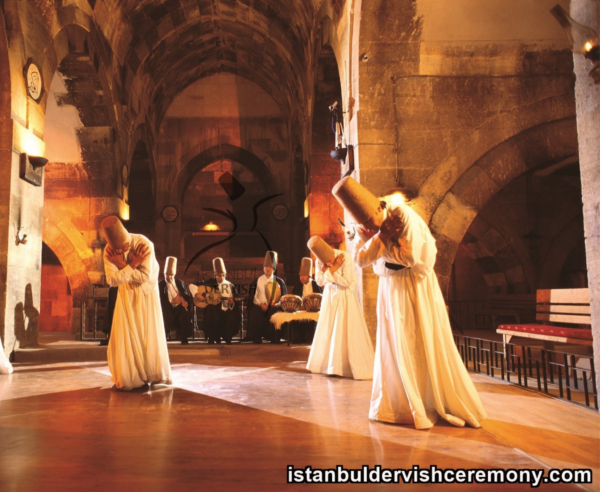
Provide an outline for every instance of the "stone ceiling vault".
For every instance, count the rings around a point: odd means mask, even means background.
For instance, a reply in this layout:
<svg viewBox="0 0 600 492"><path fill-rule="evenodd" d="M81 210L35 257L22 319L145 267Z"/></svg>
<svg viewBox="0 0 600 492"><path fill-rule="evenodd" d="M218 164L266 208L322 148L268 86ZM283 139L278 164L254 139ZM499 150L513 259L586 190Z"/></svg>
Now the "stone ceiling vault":
<svg viewBox="0 0 600 492"><path fill-rule="evenodd" d="M316 3L293 0L97 0L93 7L102 29L112 45L122 69L122 103L128 105L136 113L148 108L155 124L159 124L170 103L176 95L197 79L224 71L236 74L254 81L275 98L284 113L303 107L308 89L307 77L312 47L311 40Z"/></svg>

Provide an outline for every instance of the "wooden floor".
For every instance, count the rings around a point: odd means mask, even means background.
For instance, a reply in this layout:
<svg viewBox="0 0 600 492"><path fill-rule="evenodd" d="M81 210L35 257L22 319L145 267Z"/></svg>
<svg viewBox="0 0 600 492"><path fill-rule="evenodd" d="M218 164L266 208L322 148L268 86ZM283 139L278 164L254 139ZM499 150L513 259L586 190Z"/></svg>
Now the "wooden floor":
<svg viewBox="0 0 600 492"><path fill-rule="evenodd" d="M106 362L19 363L13 376L0 376L0 488L2 492L83 490L114 491L242 490L247 491L311 490L348 490L349 485L287 485L287 466L321 468L375 466L397 469L435 465L441 468L593 468L595 478L600 477L600 420L595 412L529 392L483 376L472 376L490 416L482 429L456 428L442 422L429 431L418 431L409 426L396 426L370 422L367 418L371 382L312 375L304 370L308 347L235 345L219 348L197 345L183 346L172 344L170 350L175 385L146 393L131 394L112 391ZM530 485L356 485L354 490L528 490ZM541 490L584 490L579 486L542 484ZM598 491L597 484L586 488Z"/></svg>

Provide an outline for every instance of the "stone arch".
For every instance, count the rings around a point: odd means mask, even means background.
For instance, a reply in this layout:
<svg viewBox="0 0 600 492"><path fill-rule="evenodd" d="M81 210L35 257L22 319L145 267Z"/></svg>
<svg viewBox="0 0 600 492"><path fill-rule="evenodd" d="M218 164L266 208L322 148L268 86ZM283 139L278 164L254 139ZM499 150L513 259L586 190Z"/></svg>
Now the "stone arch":
<svg viewBox="0 0 600 492"><path fill-rule="evenodd" d="M129 44L123 43L117 48L117 59L123 60L121 77L122 103L137 112L146 107L156 126L160 125L164 114L174 97L194 81L219 72L230 72L253 81L273 96L285 114L296 111L295 101L306 102L305 79L300 75L306 55L300 46L308 45L314 13L311 3L297 2L285 9L274 9L263 3L249 4L245 6L251 13L251 23L243 15L233 19L223 18L219 23L218 31L200 15L192 15L193 9L181 9L178 3L160 5L155 9L136 9L133 4L124 6L122 14L133 25L147 34L134 37ZM226 32L231 42L221 42ZM249 30L256 32L254 36L243 35ZM200 37L195 35L198 29L205 33ZM164 29L165 22L171 25L170 29ZM178 18L178 22L174 24L171 16ZM259 50L261 55L255 56Z"/></svg>
<svg viewBox="0 0 600 492"><path fill-rule="evenodd" d="M71 48L81 40L86 54L88 55L102 85L106 100L110 94L110 100L107 104L108 113L113 127L117 124L118 119L113 101L117 100L114 95L116 88L113 83L110 74L111 60L114 55L110 46L103 34L99 32L95 22L88 13L76 6L65 6L56 10L56 30L50 33L52 40L45 52L45 56L42 62L42 68L46 85L46 94L53 77L61 62L72 50ZM41 101L44 112L47 99L45 98Z"/></svg>
<svg viewBox="0 0 600 492"><path fill-rule="evenodd" d="M434 193L422 195L415 201L419 211L430 219L430 227L436 237L438 245L438 260L435 267L442 284L447 285L457 247L477 214L493 196L516 177L539 165L558 162L578 153L575 122L573 117L566 118L541 124L518 133L490 149L456 176L448 167L446 177L439 175L434 179L441 179L446 183L444 194L439 197ZM432 181L428 180L421 189L427 192L432 191ZM434 206L429 213L427 206ZM459 160L451 159L458 164ZM463 154L461 161L465 159Z"/></svg>
<svg viewBox="0 0 600 492"><path fill-rule="evenodd" d="M181 170L175 181L172 196L178 203L183 204L183 196L186 189L190 182L197 173L212 163L220 159L229 159L243 165L256 175L260 177L263 182L268 193L272 194L276 193L277 187L276 181L271 171L264 161L248 150L229 144L220 144L209 148L201 152L191 159L188 162Z"/></svg>
<svg viewBox="0 0 600 492"><path fill-rule="evenodd" d="M61 263L65 271L71 290L73 296L74 306L79 306L78 300L88 295L90 286L90 281L87 273L88 267L82 258L79 250L82 248L88 249L82 238L79 242L74 239L80 233L72 226L69 234L61 229L59 225L52 223L48 220L44 220L43 227L43 241L54 253Z"/></svg>
<svg viewBox="0 0 600 492"><path fill-rule="evenodd" d="M571 120L575 132L574 94L564 94L556 97L541 100L527 106L521 106L488 121L462 141L460 145L439 164L420 187L415 204L426 221L430 221L433 216L449 191L466 172L488 153L526 131L554 122ZM513 168L512 178L519 174Z"/></svg>

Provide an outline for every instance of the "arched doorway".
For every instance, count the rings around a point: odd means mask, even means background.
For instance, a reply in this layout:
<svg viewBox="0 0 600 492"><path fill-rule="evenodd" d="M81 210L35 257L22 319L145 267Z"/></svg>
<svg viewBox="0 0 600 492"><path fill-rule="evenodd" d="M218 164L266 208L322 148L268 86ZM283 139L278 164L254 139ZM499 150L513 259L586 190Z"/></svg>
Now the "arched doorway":
<svg viewBox="0 0 600 492"><path fill-rule="evenodd" d="M42 243L42 275L40 313L39 331L56 333L58 332L71 333L71 329L73 313L73 298L69 282L64 269L58 258L52 250L44 243Z"/></svg>
<svg viewBox="0 0 600 492"><path fill-rule="evenodd" d="M499 298L525 301L530 304L529 321L533 321L535 297L537 289L583 287L587 285L579 166L576 158L561 162L546 162L515 178L491 198L478 212L458 246L452 269L448 293L448 299L455 322L463 329L487 328L496 329L490 317L475 319L475 315L488 312L486 301ZM514 316L498 317L497 322L514 322ZM471 314L469 320L464 316L467 311Z"/></svg>
<svg viewBox="0 0 600 492"><path fill-rule="evenodd" d="M261 235L252 231L253 227L263 231L266 238L270 236L272 222L270 214L257 211L255 224L255 205L267 197L269 186L260 174L236 160L224 158L219 159L203 167L189 182L183 194L183 226L185 242L184 246L186 258L191 258L195 252L199 251L211 244L227 238L230 233L235 231L236 235L229 240L217 245L210 250L210 257L219 256L227 258L259 257L263 255L266 249L265 241Z"/></svg>

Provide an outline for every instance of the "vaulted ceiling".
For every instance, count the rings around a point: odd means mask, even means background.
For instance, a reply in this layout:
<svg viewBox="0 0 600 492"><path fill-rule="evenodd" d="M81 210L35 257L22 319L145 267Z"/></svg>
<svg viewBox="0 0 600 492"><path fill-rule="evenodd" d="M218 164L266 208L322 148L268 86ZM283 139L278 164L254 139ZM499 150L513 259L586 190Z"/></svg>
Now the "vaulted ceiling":
<svg viewBox="0 0 600 492"><path fill-rule="evenodd" d="M291 111L305 102L311 53L315 12L321 0L302 1L298 0L96 0L93 5L97 21L111 44L122 69L122 103L129 105L135 112L146 103L154 120L159 122L175 96L195 80L222 71L237 74L255 82L275 98L283 111Z"/></svg>

